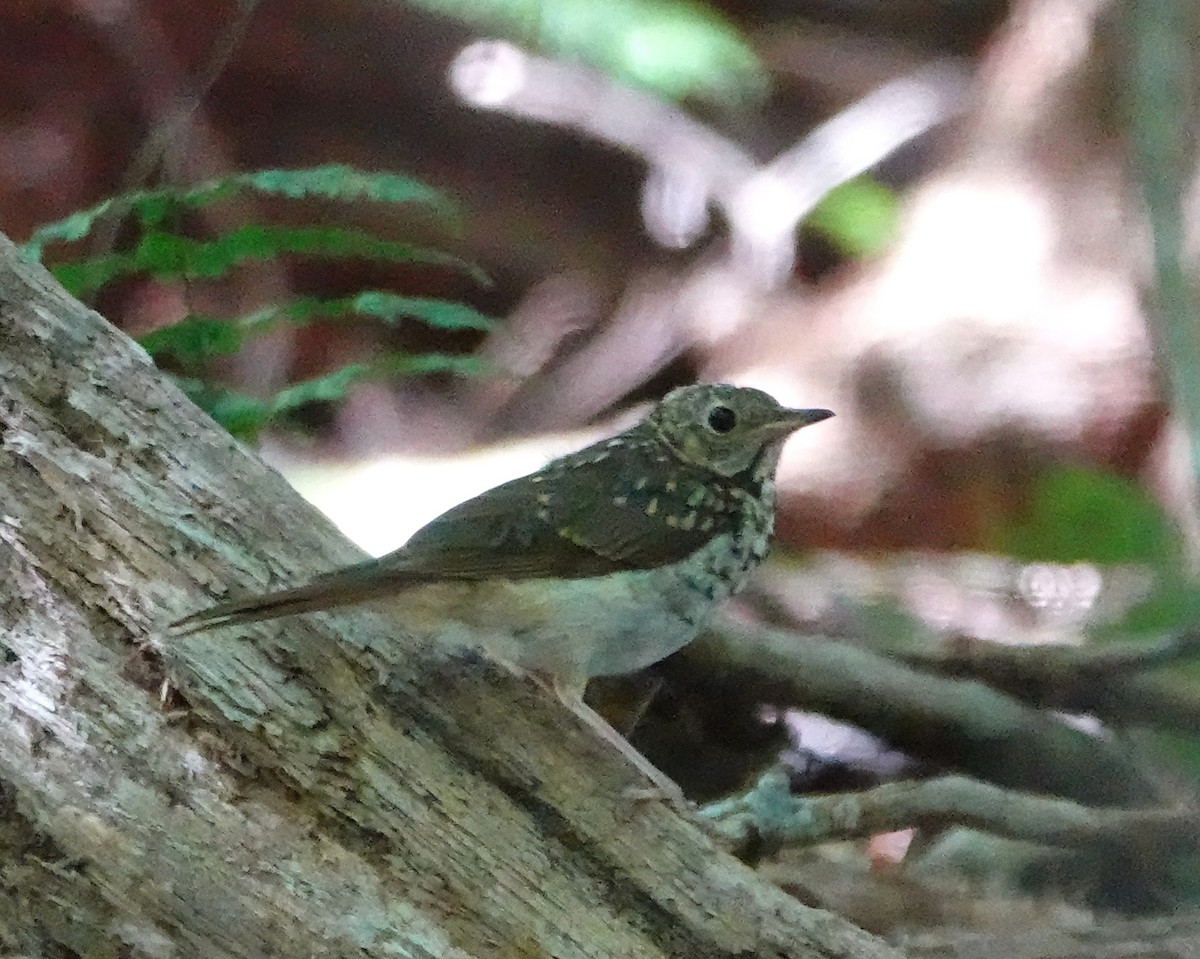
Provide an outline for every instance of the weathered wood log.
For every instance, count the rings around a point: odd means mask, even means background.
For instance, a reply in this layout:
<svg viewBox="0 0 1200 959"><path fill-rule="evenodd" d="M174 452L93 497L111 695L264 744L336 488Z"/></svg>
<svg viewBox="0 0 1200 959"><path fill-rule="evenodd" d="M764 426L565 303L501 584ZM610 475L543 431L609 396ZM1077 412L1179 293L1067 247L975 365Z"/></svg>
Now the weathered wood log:
<svg viewBox="0 0 1200 959"><path fill-rule="evenodd" d="M0 693L8 712L0 726L0 875L0 946L30 955L259 957L392 955L422 957L885 957L893 954L877 940L827 913L806 908L721 852L697 826L658 804L631 806L621 796L637 775L556 704L478 656L454 654L406 635L404 624L367 610L173 638L162 635L162 623L228 590L278 585L355 558L355 550L277 475L212 423L160 376L143 352L0 239ZM160 692L168 678L176 689L164 705Z"/></svg>

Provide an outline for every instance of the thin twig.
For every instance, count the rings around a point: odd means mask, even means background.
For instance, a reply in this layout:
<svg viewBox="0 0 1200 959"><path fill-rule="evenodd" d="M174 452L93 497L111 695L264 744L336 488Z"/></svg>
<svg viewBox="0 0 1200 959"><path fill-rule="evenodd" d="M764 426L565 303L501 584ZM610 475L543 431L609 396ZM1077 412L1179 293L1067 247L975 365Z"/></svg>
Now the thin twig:
<svg viewBox="0 0 1200 959"><path fill-rule="evenodd" d="M260 0L238 0L237 9L214 44L190 91L180 94L174 105L161 115L140 145L123 179L122 192L138 188L146 182L160 161L173 146L177 146L185 127L226 68L233 54L243 39Z"/></svg>
<svg viewBox="0 0 1200 959"><path fill-rule="evenodd" d="M186 128L204 100L226 68L234 52L242 40L260 0L237 0L237 8L216 40L190 89L178 92L169 105L158 112L123 176L117 193L126 193L140 188L148 182L169 152L182 153L182 143ZM117 238L120 223L119 219L101 225L95 232L92 255L99 257L110 252Z"/></svg>

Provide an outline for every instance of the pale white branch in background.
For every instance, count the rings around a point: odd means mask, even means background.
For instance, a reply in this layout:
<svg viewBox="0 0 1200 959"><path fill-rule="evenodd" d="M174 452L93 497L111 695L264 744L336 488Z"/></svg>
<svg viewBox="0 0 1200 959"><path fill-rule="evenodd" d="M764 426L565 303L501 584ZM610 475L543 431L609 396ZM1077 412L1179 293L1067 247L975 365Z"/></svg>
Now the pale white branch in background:
<svg viewBox="0 0 1200 959"><path fill-rule="evenodd" d="M506 42L487 40L465 46L452 63L449 78L452 89L467 104L517 117L572 128L644 158L652 168L673 171L682 167L713 197L731 197L743 181L754 173L758 165L752 156L733 142L652 95L622 85L600 73L575 64L533 56Z"/></svg>
<svg viewBox="0 0 1200 959"><path fill-rule="evenodd" d="M877 164L897 148L960 112L967 78L960 66L943 61L888 83L818 127L770 163L762 165L743 148L675 106L578 65L533 56L508 43L489 40L471 44L458 55L450 70L450 85L465 103L509 115L569 127L642 157L649 166L641 203L646 229L662 246L683 249L695 242L707 230L709 206L719 208L729 226L732 265L760 288L777 288L790 275L795 255L796 227L831 190Z"/></svg>
<svg viewBox="0 0 1200 959"><path fill-rule="evenodd" d="M941 61L886 84L819 126L744 182L731 199L721 203L730 224L733 259L772 287L786 280L794 264L796 228L829 192L874 166L899 148L960 112L964 105L967 77L961 67L949 61Z"/></svg>

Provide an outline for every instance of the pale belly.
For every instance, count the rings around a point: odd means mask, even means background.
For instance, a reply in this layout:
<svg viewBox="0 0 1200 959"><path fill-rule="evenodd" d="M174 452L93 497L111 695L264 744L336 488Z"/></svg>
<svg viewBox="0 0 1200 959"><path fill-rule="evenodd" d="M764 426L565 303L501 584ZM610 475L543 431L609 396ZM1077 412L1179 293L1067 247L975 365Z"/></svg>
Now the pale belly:
<svg viewBox="0 0 1200 959"><path fill-rule="evenodd" d="M570 580L495 581L432 584L407 591L387 605L407 627L456 644L480 646L497 659L522 669L551 675L573 683L595 676L632 673L660 660L692 641L721 601L741 587L752 564L740 559L734 567L716 563L707 550L681 567L619 573L604 577Z"/></svg>

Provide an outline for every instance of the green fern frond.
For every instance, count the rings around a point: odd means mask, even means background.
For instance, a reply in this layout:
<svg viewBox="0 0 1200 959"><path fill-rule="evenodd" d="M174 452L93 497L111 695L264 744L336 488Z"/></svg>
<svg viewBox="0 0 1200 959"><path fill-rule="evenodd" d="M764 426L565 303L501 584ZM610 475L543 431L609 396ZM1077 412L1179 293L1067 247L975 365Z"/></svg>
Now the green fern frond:
<svg viewBox="0 0 1200 959"><path fill-rule="evenodd" d="M465 273L483 285L490 281L482 270L456 256L417 245L384 239L363 231L339 227L309 227L248 224L210 239L197 240L155 230L144 235L130 251L54 266L51 272L75 296L85 297L119 276L146 274L160 279L220 277L233 267L249 260L267 260L283 254L296 254L346 258L355 257L385 261L443 266Z"/></svg>
<svg viewBox="0 0 1200 959"><path fill-rule="evenodd" d="M405 318L415 319L437 328L448 330L492 330L496 324L492 319L466 305L437 299L403 296L383 291L364 291L354 296L334 299L305 298L271 306L252 314L240 322L248 329L256 331L274 328L282 323L304 325L316 319L352 315L374 318L392 325Z"/></svg>
<svg viewBox="0 0 1200 959"><path fill-rule="evenodd" d="M401 376L448 374L459 376L483 376L488 374L491 369L486 362L478 357L431 353L427 354L397 354L386 355L372 364L373 375L380 378L390 378Z"/></svg>
<svg viewBox="0 0 1200 959"><path fill-rule="evenodd" d="M71 292L84 297L121 276L139 275L161 280L220 278L243 263L276 259L284 255L367 259L393 263L434 265L465 273L483 285L490 281L478 267L448 253L342 226L246 224L201 240L172 232L180 214L250 191L282 197L424 205L445 219L458 215L441 193L413 179L392 174L367 173L341 164L301 170L268 170L239 174L190 187L140 191L116 197L37 230L23 248L25 258L39 260L50 242L84 240L102 218L132 217L138 236L129 249L53 266L53 272ZM446 330L490 330L494 322L467 305L373 290L335 298L304 297L268 307L236 320L194 315L141 337L141 345L155 358L171 357L186 370L200 371L211 359L236 353L251 339L281 325L302 326L323 319L358 315L391 324L410 318ZM252 439L270 421L311 402L341 400L353 385L367 379L434 373L479 374L484 370L478 359L441 355L390 354L369 362L349 365L322 376L289 386L269 399L257 399L199 378L176 377L182 390L233 434Z"/></svg>
<svg viewBox="0 0 1200 959"><path fill-rule="evenodd" d="M317 197L344 202L366 200L389 204L415 203L429 207L445 218L458 217L457 209L442 193L417 180L393 174L362 171L346 165L332 164L313 168L289 170L263 170L241 174L231 178L237 186L291 198Z"/></svg>
<svg viewBox="0 0 1200 959"><path fill-rule="evenodd" d="M349 365L330 373L294 384L282 390L273 397L268 408L270 417L275 417L312 402L333 402L344 398L351 386L372 377L373 371L371 364L358 363Z"/></svg>
<svg viewBox="0 0 1200 959"><path fill-rule="evenodd" d="M249 339L266 333L282 325L302 327L319 320L355 316L377 319L391 325L408 317L440 329L489 331L495 327L495 321L467 305L442 300L402 296L383 291L365 291L351 297L327 299L308 297L270 306L238 319L190 315L175 323L157 329L139 338L139 343L155 360L170 357L187 367L195 367L212 359L237 353Z"/></svg>
<svg viewBox="0 0 1200 959"><path fill-rule="evenodd" d="M478 358L433 354L415 355L396 353L387 355L369 363L351 364L330 373L291 385L267 400L261 400L196 378L176 377L177 384L187 396L235 436L252 441L270 422L309 403L338 401L344 398L353 386L368 380L389 379L399 375L446 373L463 376L481 375L486 367Z"/></svg>
<svg viewBox="0 0 1200 959"><path fill-rule="evenodd" d="M159 226L173 212L182 209L197 209L247 191L292 198L315 197L346 202L364 200L390 204L417 204L428 208L441 219L453 225L460 219L457 208L444 194L416 180L390 173L373 173L338 164L290 170L267 170L233 175L183 189L171 187L154 190L132 192L109 198L88 209L38 228L21 248L26 260L40 261L47 245L53 242L74 242L86 238L100 220L113 216L135 215L144 230Z"/></svg>
<svg viewBox="0 0 1200 959"><path fill-rule="evenodd" d="M495 328L495 320L464 304L429 298L403 296L381 291L365 291L350 299L350 312L376 318L388 324L393 324L404 318L415 319L434 327L446 330L468 330L489 331Z"/></svg>

